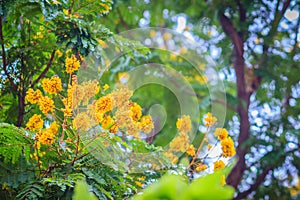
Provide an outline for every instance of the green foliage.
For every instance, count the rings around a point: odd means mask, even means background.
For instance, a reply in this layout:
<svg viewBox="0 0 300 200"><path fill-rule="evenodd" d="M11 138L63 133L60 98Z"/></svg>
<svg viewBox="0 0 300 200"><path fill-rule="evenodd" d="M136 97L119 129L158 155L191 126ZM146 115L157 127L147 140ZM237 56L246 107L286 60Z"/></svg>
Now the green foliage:
<svg viewBox="0 0 300 200"><path fill-rule="evenodd" d="M223 174L224 176L224 171L220 171L212 174L210 174L193 181L189 184L185 183L188 182L182 176L174 175L166 175L161 178L158 182L153 184L145 189L141 195L136 195L135 200L161 200L165 199L174 200L182 200L219 199L232 199L234 194L234 189L229 186L221 186L221 178Z"/></svg>
<svg viewBox="0 0 300 200"><path fill-rule="evenodd" d="M76 184L74 191L74 193L73 200L81 200L85 199L86 200L95 200L97 199L93 194L89 192L89 190L88 186L85 181L78 181Z"/></svg>
<svg viewBox="0 0 300 200"><path fill-rule="evenodd" d="M0 154L5 164L9 163L16 164L22 154L27 160L29 159L30 151L30 145L32 145L32 142L30 138L30 133L26 132L24 129L16 127L12 125L4 123L0 123Z"/></svg>

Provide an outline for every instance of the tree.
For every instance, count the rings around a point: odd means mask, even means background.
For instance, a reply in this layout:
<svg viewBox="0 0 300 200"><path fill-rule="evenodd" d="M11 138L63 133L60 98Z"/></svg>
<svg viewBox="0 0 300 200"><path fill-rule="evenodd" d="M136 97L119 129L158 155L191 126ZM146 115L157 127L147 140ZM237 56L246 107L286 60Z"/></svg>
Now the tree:
<svg viewBox="0 0 300 200"><path fill-rule="evenodd" d="M17 120L13 118L14 112L7 112L7 119L19 127L23 125L24 115L30 110L26 109L25 99L26 91L30 88L34 88L40 81L49 72L53 74L61 71L57 64L65 49L71 48L73 52L79 56L79 54L86 55L97 43L95 37L105 38L110 34L107 29L94 27L94 29L98 29L98 34L91 37L89 20L96 20L97 14L88 11L92 8L99 8L99 15L103 15L109 11L111 2L101 3L86 1L80 4L79 2L60 2L56 1L52 2L46 2L8 1L1 1L0 26L1 54L1 71L3 72L1 76L1 92L3 96L13 94L12 102L17 98L17 103L9 109L18 110Z"/></svg>

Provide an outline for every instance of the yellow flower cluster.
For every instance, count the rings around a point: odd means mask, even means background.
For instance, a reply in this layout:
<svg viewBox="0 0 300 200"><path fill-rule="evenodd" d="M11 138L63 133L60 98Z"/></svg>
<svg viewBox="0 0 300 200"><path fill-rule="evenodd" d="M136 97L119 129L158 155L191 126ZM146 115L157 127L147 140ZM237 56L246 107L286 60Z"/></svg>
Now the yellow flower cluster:
<svg viewBox="0 0 300 200"><path fill-rule="evenodd" d="M87 113L85 112L79 112L81 113L77 114L75 118L74 118L72 122L73 124L73 128L77 130L87 130L87 129L92 127L91 120L91 119Z"/></svg>
<svg viewBox="0 0 300 200"><path fill-rule="evenodd" d="M187 148L186 153L191 156L195 156L195 149L193 145L192 144Z"/></svg>
<svg viewBox="0 0 300 200"><path fill-rule="evenodd" d="M217 121L217 118L213 116L212 115L211 113L207 113L207 115L204 120L205 120L205 126L210 127L214 125Z"/></svg>
<svg viewBox="0 0 300 200"><path fill-rule="evenodd" d="M147 115L148 116L143 116L141 119L140 123L139 124L141 128L144 133L150 133L153 128L154 128L154 124L153 124L151 116Z"/></svg>
<svg viewBox="0 0 300 200"><path fill-rule="evenodd" d="M40 90L38 88L35 92L31 87L26 93L26 100L32 104L34 104L38 103L40 99L42 96L42 94Z"/></svg>
<svg viewBox="0 0 300 200"><path fill-rule="evenodd" d="M190 116L184 115L182 117L177 120L176 125L179 131L182 131L187 133L188 132L191 130L191 123Z"/></svg>
<svg viewBox="0 0 300 200"><path fill-rule="evenodd" d="M136 104L138 103L133 103L133 104L130 108L130 112L131 110L130 114L133 120L136 121L137 121L141 118L142 114L142 110L140 106L141 105Z"/></svg>
<svg viewBox="0 0 300 200"><path fill-rule="evenodd" d="M236 153L233 140L232 141L231 137L229 137L225 138L225 139L221 141L221 146L223 153L222 155L225 157L233 157Z"/></svg>
<svg viewBox="0 0 300 200"><path fill-rule="evenodd" d="M201 163L196 166L196 171L198 171L198 172L206 170L208 168L206 164L203 164Z"/></svg>
<svg viewBox="0 0 300 200"><path fill-rule="evenodd" d="M96 113L99 113L103 115L104 114L107 112L112 110L113 108L113 101L111 97L111 95L106 95L108 96L104 96L97 100L95 105Z"/></svg>
<svg viewBox="0 0 300 200"><path fill-rule="evenodd" d="M177 152L181 151L182 152L186 152L186 151L188 148L190 144L189 143L189 139L188 135L184 132L180 131L178 136L173 139L170 143L170 150L173 151Z"/></svg>
<svg viewBox="0 0 300 200"><path fill-rule="evenodd" d="M66 68L66 72L70 74L74 73L73 72L78 70L80 66L80 62L76 57L74 54L72 55L70 56L72 57L66 57L65 64Z"/></svg>
<svg viewBox="0 0 300 200"><path fill-rule="evenodd" d="M107 14L111 8L109 5L102 3L100 3L100 6L103 8L98 12L101 14Z"/></svg>
<svg viewBox="0 0 300 200"><path fill-rule="evenodd" d="M38 105L40 110L45 114L46 114L50 112L52 113L54 109L54 101L50 98L46 96L42 96L42 94L40 90L38 90L34 91L34 90L30 88L27 92L26 95L25 99L32 104L36 104Z"/></svg>
<svg viewBox="0 0 300 200"><path fill-rule="evenodd" d="M60 78L56 76L52 76L49 80L49 78L44 78L42 82L42 86L44 91L50 94L56 94L62 90L62 83Z"/></svg>
<svg viewBox="0 0 300 200"><path fill-rule="evenodd" d="M217 160L219 161L214 162L214 171L217 171L224 168L225 166L224 162L221 160Z"/></svg>
<svg viewBox="0 0 300 200"><path fill-rule="evenodd" d="M42 120L41 115L34 114L29 120L26 125L26 128L32 131L37 130L42 128L44 123L43 118Z"/></svg>
<svg viewBox="0 0 300 200"><path fill-rule="evenodd" d="M52 113L54 109L54 101L50 98L48 96L44 96L42 97L41 97L38 103L39 107L40 110L45 114L49 113L50 112Z"/></svg>
<svg viewBox="0 0 300 200"><path fill-rule="evenodd" d="M55 122L53 122L50 126L50 127L44 130L39 130L36 135L37 145L39 149L40 145L38 144L52 145L54 143L55 139L55 137L58 133L59 125Z"/></svg>
<svg viewBox="0 0 300 200"><path fill-rule="evenodd" d="M73 89L72 85L68 85L67 94L67 98L65 98L63 99L63 103L65 107L61 109L63 112L65 117L71 117L72 115L72 107L73 93Z"/></svg>
<svg viewBox="0 0 300 200"><path fill-rule="evenodd" d="M226 129L224 128L216 128L215 133L214 131L214 135L216 138L217 136L219 140L223 140L227 138L228 137L228 133Z"/></svg>

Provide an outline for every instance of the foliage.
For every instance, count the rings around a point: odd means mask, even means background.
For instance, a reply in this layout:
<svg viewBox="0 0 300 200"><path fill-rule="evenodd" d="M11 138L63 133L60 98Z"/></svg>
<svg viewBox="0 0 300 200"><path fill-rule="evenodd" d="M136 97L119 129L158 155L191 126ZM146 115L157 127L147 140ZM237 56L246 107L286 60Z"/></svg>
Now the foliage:
<svg viewBox="0 0 300 200"><path fill-rule="evenodd" d="M193 181L189 184L185 183L188 181L181 176L169 174L165 175L156 183L146 188L145 189L142 194L137 194L135 200L156 200L167 199L174 200L207 199L231 199L234 194L234 189L228 186L225 187L221 185L221 181L223 172L220 171L216 173L205 176Z"/></svg>

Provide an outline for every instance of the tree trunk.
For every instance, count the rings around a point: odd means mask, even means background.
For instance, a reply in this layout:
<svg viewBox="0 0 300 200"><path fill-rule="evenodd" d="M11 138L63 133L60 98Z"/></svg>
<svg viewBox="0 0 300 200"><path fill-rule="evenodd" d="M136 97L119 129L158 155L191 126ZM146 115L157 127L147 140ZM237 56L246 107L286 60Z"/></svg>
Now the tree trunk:
<svg viewBox="0 0 300 200"><path fill-rule="evenodd" d="M18 103L19 109L17 123L16 125L19 127L21 127L23 123L23 120L25 112L25 99L26 91L24 90L22 90L18 92Z"/></svg>
<svg viewBox="0 0 300 200"><path fill-rule="evenodd" d="M220 13L220 21L222 28L226 34L231 40L233 45L233 64L236 75L236 79L237 93L238 103L237 110L240 122L237 152L238 160L236 164L227 178L227 183L235 188L238 186L243 176L246 166L245 159L245 155L248 151L248 147L244 145L244 144L249 137L250 132L249 131L250 125L249 120L248 111L250 100L250 94L247 90L245 79L245 74L244 70L245 66L244 55L244 44L241 36L230 21L229 18L224 15L224 13Z"/></svg>

